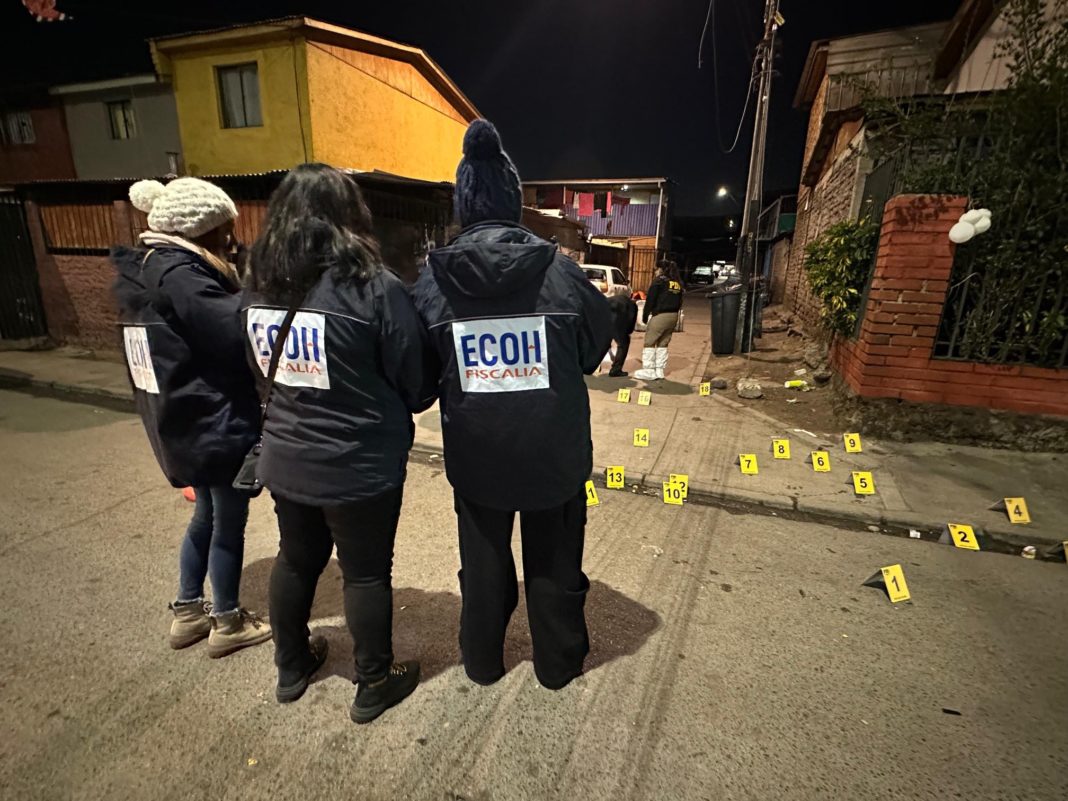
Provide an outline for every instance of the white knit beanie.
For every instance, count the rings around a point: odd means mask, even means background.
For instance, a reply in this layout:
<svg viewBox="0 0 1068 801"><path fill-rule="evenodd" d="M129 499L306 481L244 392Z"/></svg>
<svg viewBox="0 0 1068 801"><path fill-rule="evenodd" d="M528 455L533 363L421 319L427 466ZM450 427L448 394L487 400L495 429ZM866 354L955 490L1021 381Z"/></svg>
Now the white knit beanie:
<svg viewBox="0 0 1068 801"><path fill-rule="evenodd" d="M235 220L239 214L232 199L220 187L198 178L185 177L170 181L166 186L155 180L141 180L130 186L129 196L132 203L136 208L148 214L148 224L151 230L160 233L177 234L188 239L195 239L229 221Z"/></svg>

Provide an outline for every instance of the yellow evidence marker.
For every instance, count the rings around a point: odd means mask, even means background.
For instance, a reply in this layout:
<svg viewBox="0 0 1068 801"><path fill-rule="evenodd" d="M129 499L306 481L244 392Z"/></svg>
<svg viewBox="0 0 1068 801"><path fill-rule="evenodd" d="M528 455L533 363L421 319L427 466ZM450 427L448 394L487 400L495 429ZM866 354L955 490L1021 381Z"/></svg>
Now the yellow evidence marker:
<svg viewBox="0 0 1068 801"><path fill-rule="evenodd" d="M862 452L862 447L860 435L857 433L847 433L843 435L843 439L846 452L851 453L858 453Z"/></svg>
<svg viewBox="0 0 1068 801"><path fill-rule="evenodd" d="M739 454L739 464L742 473L748 475L758 475L758 466L756 454Z"/></svg>
<svg viewBox="0 0 1068 801"><path fill-rule="evenodd" d="M871 472L865 471L852 471L852 479L856 495L870 495L875 494L875 490L874 481Z"/></svg>
<svg viewBox="0 0 1068 801"><path fill-rule="evenodd" d="M949 523L947 525L950 536L955 547L960 548L974 550L981 550L977 540L972 526L964 524L957 524Z"/></svg>
<svg viewBox="0 0 1068 801"><path fill-rule="evenodd" d="M881 568L881 571L890 600L894 603L910 600L910 593L900 564L893 565Z"/></svg>
<svg viewBox="0 0 1068 801"><path fill-rule="evenodd" d="M699 384L699 396L703 397L707 397L711 395L711 382L703 382Z"/></svg>
<svg viewBox="0 0 1068 801"><path fill-rule="evenodd" d="M638 405L643 406L651 406L651 391L640 391L638 397Z"/></svg>
<svg viewBox="0 0 1068 801"><path fill-rule="evenodd" d="M790 453L790 441L787 439L772 439L772 447L774 458L788 460L791 458Z"/></svg>
<svg viewBox="0 0 1068 801"><path fill-rule="evenodd" d="M631 390L628 388L619 388L617 395L617 402L627 404L629 404L631 395Z"/></svg>
<svg viewBox="0 0 1068 801"><path fill-rule="evenodd" d="M625 485L625 472L623 466L610 466L606 468L606 484L608 488L615 489L623 489Z"/></svg>
<svg viewBox="0 0 1068 801"><path fill-rule="evenodd" d="M1009 521L1014 524L1029 524L1031 521L1025 499L1022 497L1006 497L1004 500Z"/></svg>
<svg viewBox="0 0 1068 801"><path fill-rule="evenodd" d="M636 428L634 431L634 436L633 445L636 447L648 447L649 443L649 430L645 428Z"/></svg>
<svg viewBox="0 0 1068 801"><path fill-rule="evenodd" d="M816 472L830 472L831 468L829 453L825 451L814 451L811 455L813 470Z"/></svg>
<svg viewBox="0 0 1068 801"><path fill-rule="evenodd" d="M663 490L663 499L665 504L678 505L683 505L683 491L681 485L675 482L662 482Z"/></svg>
<svg viewBox="0 0 1068 801"><path fill-rule="evenodd" d="M682 498L686 500L688 493L688 474L669 474L669 483L677 483L682 489Z"/></svg>
<svg viewBox="0 0 1068 801"><path fill-rule="evenodd" d="M592 480L588 480L585 484L586 498L586 506L590 507L599 505L599 501L596 490Z"/></svg>

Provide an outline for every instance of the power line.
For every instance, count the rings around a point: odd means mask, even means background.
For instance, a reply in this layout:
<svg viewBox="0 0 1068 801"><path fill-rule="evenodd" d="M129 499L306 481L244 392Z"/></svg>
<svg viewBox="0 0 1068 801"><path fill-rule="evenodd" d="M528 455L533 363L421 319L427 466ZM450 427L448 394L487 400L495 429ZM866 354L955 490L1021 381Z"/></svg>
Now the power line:
<svg viewBox="0 0 1068 801"><path fill-rule="evenodd" d="M754 58L745 101L732 144L728 148L724 142L720 109L720 93L718 75L717 31L715 11L716 0L710 0L699 44L698 61L698 69L703 66L702 54L704 41L710 24L712 29L711 41L712 52L715 125L719 147L724 154L731 154L735 149L740 139L741 131L746 118L756 78L759 57Z"/></svg>
<svg viewBox="0 0 1068 801"><path fill-rule="evenodd" d="M751 75L745 103L738 124L734 140L729 148L724 148L721 139L720 146L722 151L727 154L732 153L737 147L747 114L750 101L754 93L753 90L757 82L756 69ZM717 119L717 133L720 133Z"/></svg>

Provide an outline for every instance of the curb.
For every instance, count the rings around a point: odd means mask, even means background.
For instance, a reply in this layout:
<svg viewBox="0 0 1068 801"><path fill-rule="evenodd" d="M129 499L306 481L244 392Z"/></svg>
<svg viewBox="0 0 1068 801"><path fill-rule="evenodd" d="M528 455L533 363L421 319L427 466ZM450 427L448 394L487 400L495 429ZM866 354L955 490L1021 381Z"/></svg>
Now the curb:
<svg viewBox="0 0 1068 801"><path fill-rule="evenodd" d="M784 512L797 518L852 527L874 525L891 529L907 534L910 528L931 534L940 533L946 521L933 523L926 517L908 510L863 509L859 504L855 510L825 503L818 499L789 495L773 495L733 487L712 488L707 485L691 482L687 500L697 505L712 506L737 506L754 513L778 514ZM1026 532L987 526L976 528L1004 549L1015 549L1028 545L1044 548L1061 544L1061 539L1029 536ZM669 476L644 473L635 479L627 477L627 489L651 497L659 497L662 483ZM604 477L606 467L595 467L590 478L598 488L606 488Z"/></svg>
<svg viewBox="0 0 1068 801"><path fill-rule="evenodd" d="M793 495L775 495L730 487L712 488L702 484L691 484L689 498L694 504L708 506L735 505L758 513L762 510L793 513L800 517L849 525L869 525L906 530L913 528L929 532L940 531L945 522L933 524L925 517L907 510L846 509ZM0 368L0 388L76 402L102 406L124 412L136 412L133 396L98 388L45 381ZM1024 531L985 526L981 529L990 539L1004 546L1015 548L1030 545L1046 547L1061 544L1061 539L1029 536ZM644 495L659 495L661 482L668 477L643 473L637 481L628 481L628 487ZM783 427L782 423L763 413L721 396L712 395L718 402L757 417L777 427ZM429 459L444 459L442 446L415 441L410 453ZM595 466L590 478L599 488L605 488L604 479L605 466Z"/></svg>
<svg viewBox="0 0 1068 801"><path fill-rule="evenodd" d="M104 406L117 411L136 412L136 405L132 394L115 392L104 388L42 380L20 373L0 368L0 388L23 392L37 396L50 397L73 402Z"/></svg>

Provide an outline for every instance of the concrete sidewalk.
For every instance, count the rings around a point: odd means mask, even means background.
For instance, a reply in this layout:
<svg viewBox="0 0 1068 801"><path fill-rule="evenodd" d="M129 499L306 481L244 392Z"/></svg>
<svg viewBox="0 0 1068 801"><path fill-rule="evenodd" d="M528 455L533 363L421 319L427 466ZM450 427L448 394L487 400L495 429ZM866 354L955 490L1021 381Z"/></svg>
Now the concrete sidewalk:
<svg viewBox="0 0 1068 801"><path fill-rule="evenodd" d="M644 382L597 375L587 379L591 402L595 468L594 481L602 485L606 466L623 465L629 490L658 495L670 473L686 473L690 479L691 501L740 503L891 529L916 528L929 540L948 522L972 524L1004 547L1034 543L1053 547L1068 538L1068 455L1014 452L936 443L890 443L863 437L863 453L846 454L840 432L805 431L789 427L733 400L733 389L700 398L696 388L708 357L707 319L698 312L687 317L686 331L673 339L667 380L649 385L653 401L647 408L636 403ZM93 359L65 350L0 353L0 385L67 395L122 408L134 408L123 364ZM425 453L442 454L441 418L436 407L417 417L415 449ZM1003 497L1026 497L1033 523L1012 525L1005 514L987 508ZM854 495L851 479L852 470L872 471L877 494L864 497ZM805 460L813 450L829 451L832 471L817 474ZM759 474L743 476L736 461L740 453L757 454ZM790 439L791 460L772 459L771 439ZM650 444L645 449L633 446L634 428L649 428ZM641 352L641 334L635 334L628 369L635 369ZM616 400L619 387L632 387L631 402L623 405Z"/></svg>

